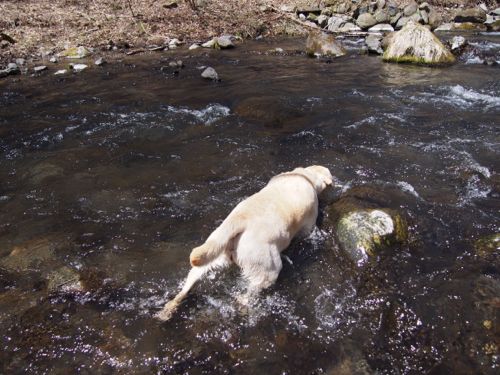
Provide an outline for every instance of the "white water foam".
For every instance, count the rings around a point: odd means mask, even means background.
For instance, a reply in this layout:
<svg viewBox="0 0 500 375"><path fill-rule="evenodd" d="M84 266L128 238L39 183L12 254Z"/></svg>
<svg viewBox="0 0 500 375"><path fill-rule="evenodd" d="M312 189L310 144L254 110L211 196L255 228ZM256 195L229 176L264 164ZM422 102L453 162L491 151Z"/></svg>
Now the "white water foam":
<svg viewBox="0 0 500 375"><path fill-rule="evenodd" d="M500 108L500 97L494 93L488 92L480 92L473 89L466 88L460 85L455 85L453 86L445 86L440 88L434 92L422 92L411 97L412 100L419 103L444 104L451 105L458 108L471 108L476 106L484 110L496 109Z"/></svg>
<svg viewBox="0 0 500 375"><path fill-rule="evenodd" d="M216 104L211 104L199 110L186 108L177 108L173 106L167 106L168 110L173 113L179 113L186 114L192 116L198 120L206 125L209 125L215 122L221 118L228 116L230 113L230 109L220 104L214 103Z"/></svg>
<svg viewBox="0 0 500 375"><path fill-rule="evenodd" d="M417 198L421 199L420 195L417 192L412 185L407 182L403 181L398 181L397 184L401 189L402 190L411 194Z"/></svg>

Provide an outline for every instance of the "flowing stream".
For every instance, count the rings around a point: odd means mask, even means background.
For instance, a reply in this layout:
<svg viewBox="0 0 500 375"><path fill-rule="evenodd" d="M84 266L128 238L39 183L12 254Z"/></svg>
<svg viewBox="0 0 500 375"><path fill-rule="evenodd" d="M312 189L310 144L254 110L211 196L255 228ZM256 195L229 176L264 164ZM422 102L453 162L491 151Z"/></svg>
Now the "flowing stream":
<svg viewBox="0 0 500 375"><path fill-rule="evenodd" d="M492 254L479 255L474 241L500 231L500 68L463 61L445 69L386 64L377 57L357 55L358 41L349 40L350 55L333 60L310 59L301 53L303 39L246 42L231 51L184 50L129 57L78 74L1 80L0 90L0 373L67 374L154 373L177 374L431 374L499 373L500 293L498 245ZM171 321L161 324L151 316L177 291L189 269L188 252L201 243L238 202L263 187L272 175L310 164L325 164L336 177L337 195L359 185L369 185L393 198L389 199L408 218L412 242L383 253L365 269L354 266L336 243L334 228L327 225L328 203L323 203L317 229L308 238L294 241L286 253L289 258L275 286L265 292L257 304L243 311L234 298L244 288L236 269L212 276L196 288ZM476 36L476 46L499 53L500 36ZM223 81L204 81L200 76L202 66L214 66ZM180 58L186 66L177 72L165 65Z"/></svg>

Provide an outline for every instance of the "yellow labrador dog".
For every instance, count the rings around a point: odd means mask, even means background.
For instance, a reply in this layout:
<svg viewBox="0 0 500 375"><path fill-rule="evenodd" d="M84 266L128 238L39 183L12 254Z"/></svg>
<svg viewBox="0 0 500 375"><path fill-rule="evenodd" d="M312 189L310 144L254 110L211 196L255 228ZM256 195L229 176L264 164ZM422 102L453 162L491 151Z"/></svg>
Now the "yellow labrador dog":
<svg viewBox="0 0 500 375"><path fill-rule="evenodd" d="M331 173L326 167L316 165L305 168L297 168L290 172L283 173L273 177L263 189L238 204L218 228L213 231L204 244L193 249L190 255L191 269L181 291L155 315L159 320L168 320L192 287L212 269L226 267L235 262L242 270L243 276L248 282L246 298L257 295L261 290L270 286L275 282L282 267L280 253L288 247L292 239L298 234L306 235L312 231L316 223L318 212L318 196L333 180Z"/></svg>

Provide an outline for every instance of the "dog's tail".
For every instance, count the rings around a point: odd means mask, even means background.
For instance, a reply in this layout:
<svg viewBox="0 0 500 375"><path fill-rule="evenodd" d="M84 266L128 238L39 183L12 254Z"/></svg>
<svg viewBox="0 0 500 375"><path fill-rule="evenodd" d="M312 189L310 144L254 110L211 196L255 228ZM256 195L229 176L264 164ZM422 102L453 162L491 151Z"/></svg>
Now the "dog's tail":
<svg viewBox="0 0 500 375"><path fill-rule="evenodd" d="M231 245L232 247L232 240L244 231L245 225L243 218L236 215L227 218L208 238L204 244L193 249L190 255L190 262L193 267L199 267L207 264L216 258Z"/></svg>

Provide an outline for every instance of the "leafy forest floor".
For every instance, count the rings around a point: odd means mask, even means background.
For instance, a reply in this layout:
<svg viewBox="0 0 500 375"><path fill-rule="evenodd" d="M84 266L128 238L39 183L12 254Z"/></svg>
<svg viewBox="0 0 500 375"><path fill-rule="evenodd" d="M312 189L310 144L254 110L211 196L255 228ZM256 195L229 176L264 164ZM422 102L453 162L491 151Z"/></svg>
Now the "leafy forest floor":
<svg viewBox="0 0 500 375"><path fill-rule="evenodd" d="M204 41L222 34L231 34L245 38L252 38L257 36L298 35L304 33L304 29L289 18L285 12L281 11L284 7L304 9L325 5L329 1L292 0L132 0L5 0L0 2L0 62L6 62L21 56L36 60L57 53L69 47L80 45L104 49L111 45L135 48L151 45L162 45L170 39L176 38L187 43ZM429 0L428 2L446 17L447 12L460 5L470 6L480 2L472 0ZM397 5L402 6L411 0L393 0ZM358 5L369 0L358 0Z"/></svg>

